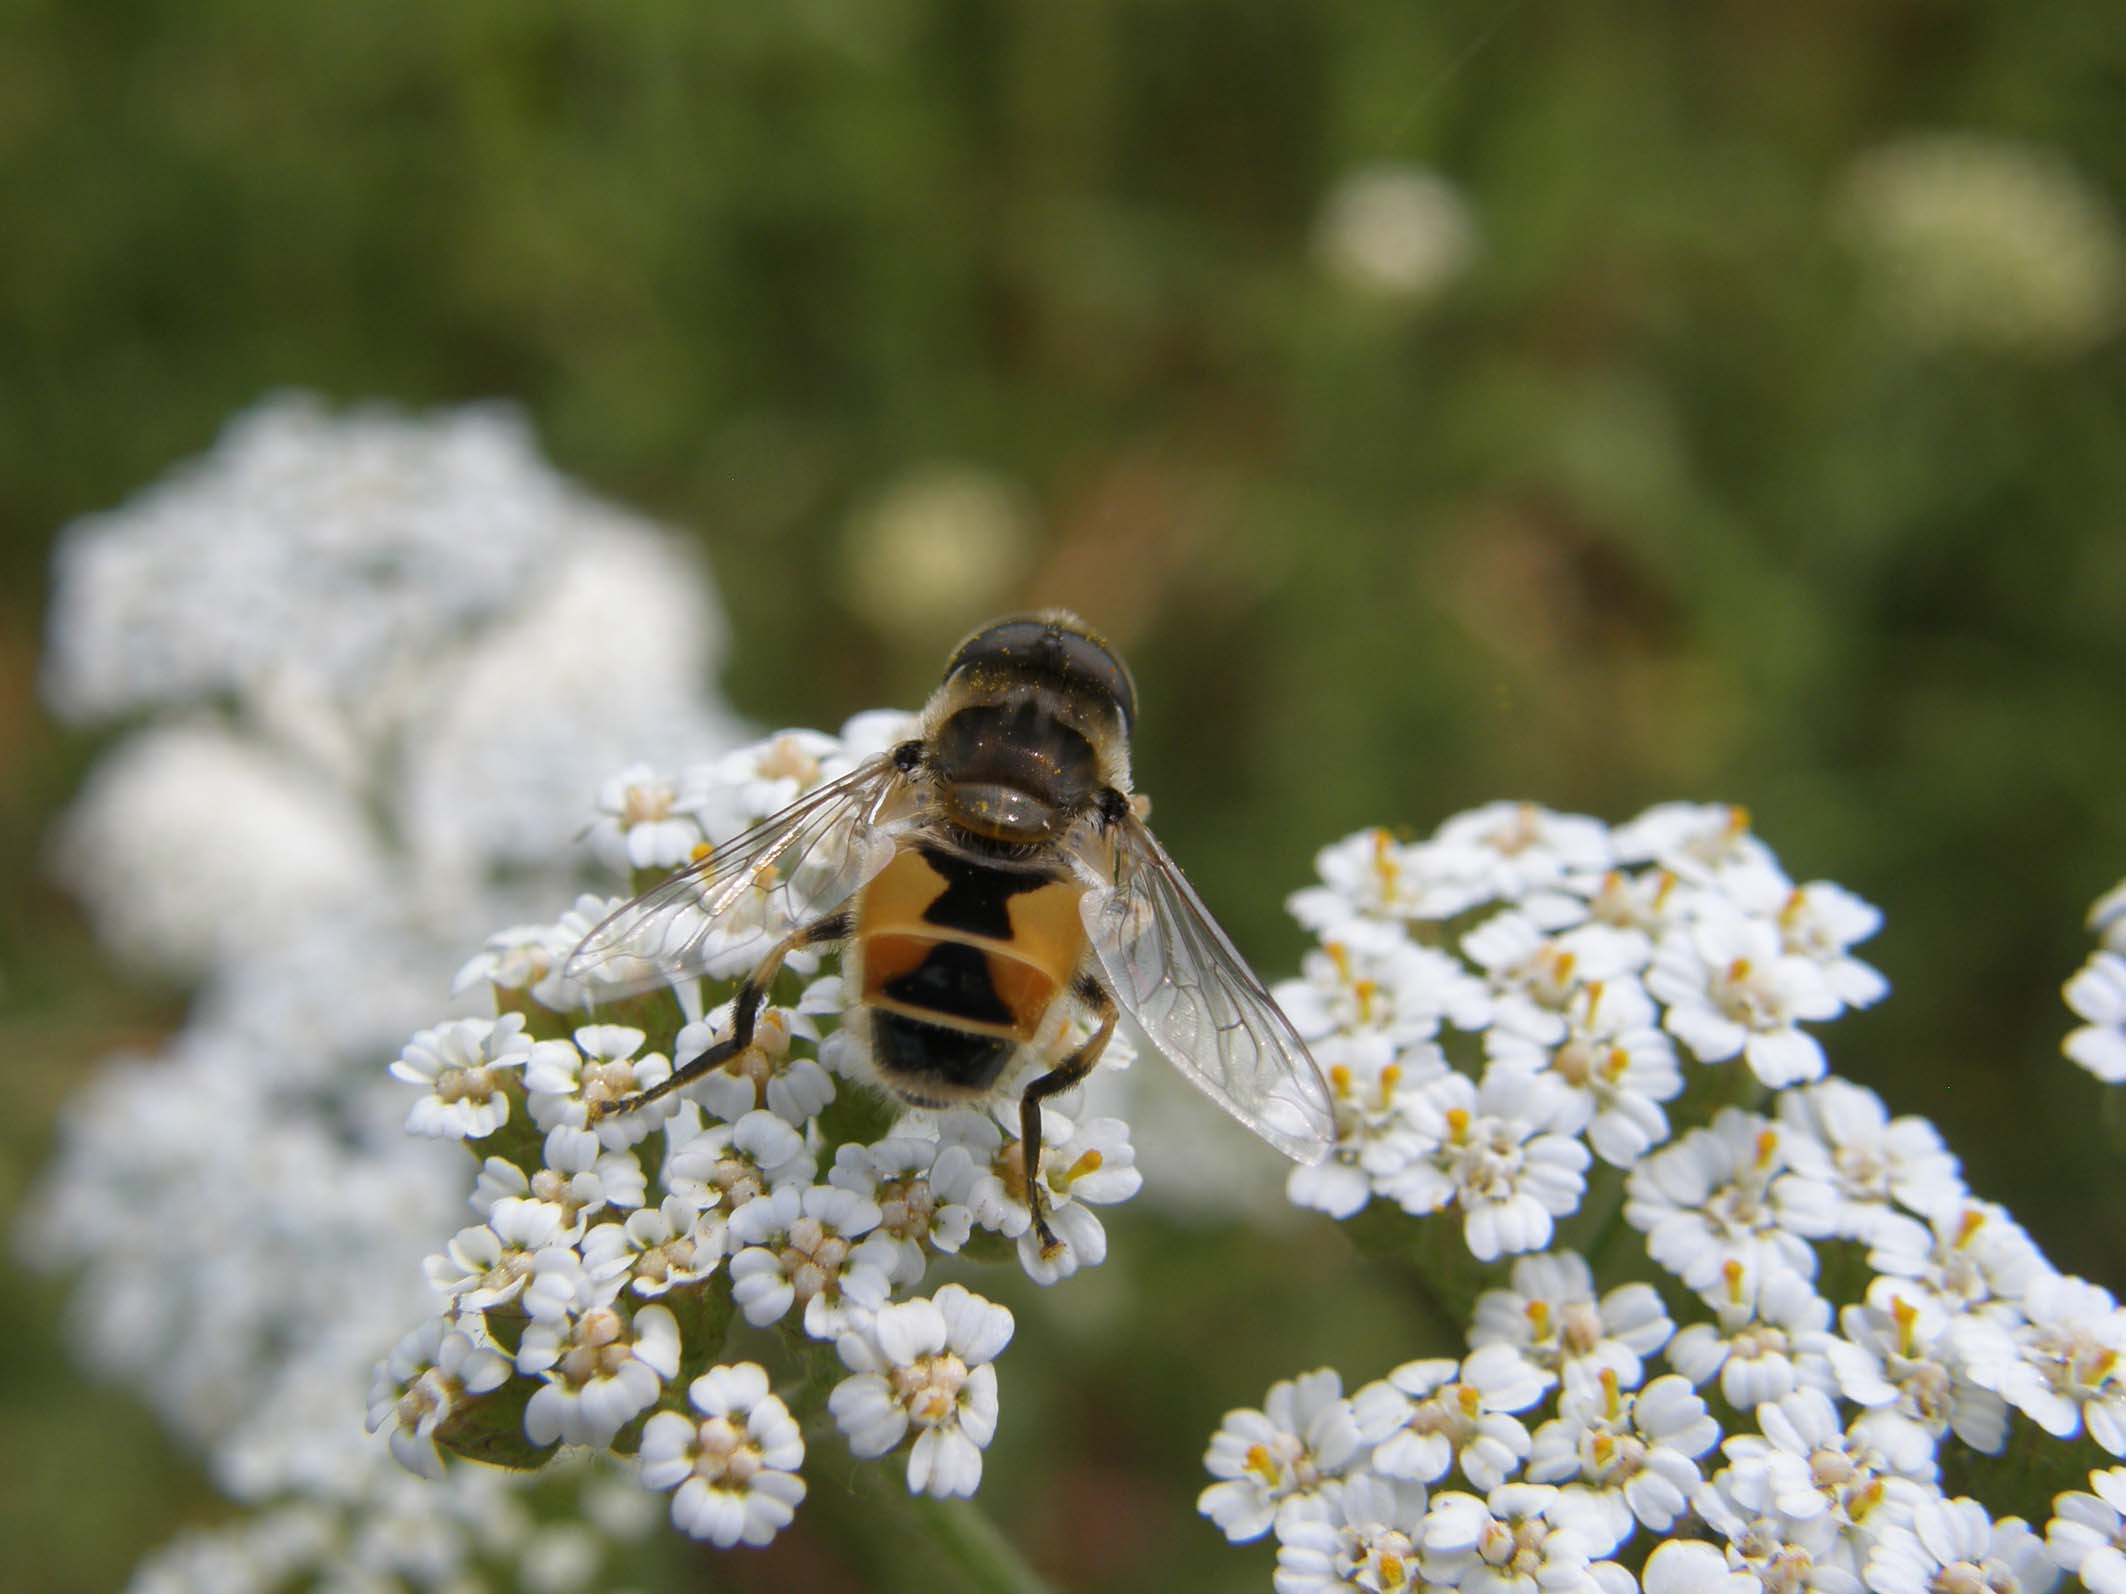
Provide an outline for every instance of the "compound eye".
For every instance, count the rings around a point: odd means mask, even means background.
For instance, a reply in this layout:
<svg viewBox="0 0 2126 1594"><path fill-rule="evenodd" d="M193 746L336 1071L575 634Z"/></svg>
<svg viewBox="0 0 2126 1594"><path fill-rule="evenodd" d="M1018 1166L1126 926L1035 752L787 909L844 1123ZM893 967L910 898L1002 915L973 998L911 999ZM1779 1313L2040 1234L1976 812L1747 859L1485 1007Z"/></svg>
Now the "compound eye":
<svg viewBox="0 0 2126 1594"><path fill-rule="evenodd" d="M1094 688L1118 706L1125 730L1133 728L1136 708L1133 681L1126 667L1114 653L1088 632L1058 633L1063 673Z"/></svg>
<svg viewBox="0 0 2126 1594"><path fill-rule="evenodd" d="M954 652L945 671L948 678L965 669L1048 680L1075 692L1088 692L1117 705L1126 732L1133 727L1136 707L1133 681L1124 663L1075 616L1062 610L1000 619L971 634Z"/></svg>
<svg viewBox="0 0 2126 1594"><path fill-rule="evenodd" d="M965 668L1001 667L1023 667L1038 656L1047 625L1037 617L1021 616L993 622L970 635L953 653L946 670L947 677Z"/></svg>

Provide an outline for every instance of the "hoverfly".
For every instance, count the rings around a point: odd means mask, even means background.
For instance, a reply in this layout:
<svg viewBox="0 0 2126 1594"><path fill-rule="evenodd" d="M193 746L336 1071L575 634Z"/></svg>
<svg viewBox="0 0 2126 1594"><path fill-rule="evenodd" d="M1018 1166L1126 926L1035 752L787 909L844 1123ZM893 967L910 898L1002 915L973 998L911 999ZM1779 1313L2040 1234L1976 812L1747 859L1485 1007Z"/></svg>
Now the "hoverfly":
<svg viewBox="0 0 2126 1594"><path fill-rule="evenodd" d="M917 734L807 794L623 906L585 936L565 970L618 995L708 973L742 973L725 1036L655 1087L606 1108L624 1113L693 1081L747 1049L772 981L791 952L839 946L852 1027L882 1088L909 1105L934 1108L987 1103L1031 1058L1046 1065L1019 1097L1028 1206L1044 1252L1057 1249L1040 1194L1041 1102L1086 1078L1125 1012L1183 1073L1244 1125L1299 1162L1319 1162L1335 1137L1331 1097L1303 1041L1144 823L1145 802L1132 796L1129 752L1137 699L1127 666L1072 613L1048 611L991 622L959 644L919 719ZM1081 1018L1091 1034L1072 1046Z"/></svg>

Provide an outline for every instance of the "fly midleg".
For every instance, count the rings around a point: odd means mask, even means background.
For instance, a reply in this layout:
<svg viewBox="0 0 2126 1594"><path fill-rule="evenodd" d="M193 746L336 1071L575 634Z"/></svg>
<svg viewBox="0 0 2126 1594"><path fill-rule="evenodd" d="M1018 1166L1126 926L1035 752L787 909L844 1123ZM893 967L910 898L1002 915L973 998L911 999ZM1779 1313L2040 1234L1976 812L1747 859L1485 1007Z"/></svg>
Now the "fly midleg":
<svg viewBox="0 0 2126 1594"><path fill-rule="evenodd" d="M786 957L793 951L845 940L850 933L851 917L845 912L837 912L796 931L774 946L746 977L733 997L731 1033L645 1091L589 1107L589 1121L633 1111L697 1080L751 1046L757 1021L769 990Z"/></svg>
<svg viewBox="0 0 2126 1594"><path fill-rule="evenodd" d="M1059 1062L1055 1068L1031 1082L1022 1095L1020 1109L1023 1164L1028 1204L1044 1258L1053 1256L1062 1248L1049 1224L1038 1178L1042 1146L1041 1101L1076 1086L1093 1070L1118 1021L1115 1003L1104 988L1090 978L1081 980L1075 993L1097 1019L1099 1025L1085 1043Z"/></svg>

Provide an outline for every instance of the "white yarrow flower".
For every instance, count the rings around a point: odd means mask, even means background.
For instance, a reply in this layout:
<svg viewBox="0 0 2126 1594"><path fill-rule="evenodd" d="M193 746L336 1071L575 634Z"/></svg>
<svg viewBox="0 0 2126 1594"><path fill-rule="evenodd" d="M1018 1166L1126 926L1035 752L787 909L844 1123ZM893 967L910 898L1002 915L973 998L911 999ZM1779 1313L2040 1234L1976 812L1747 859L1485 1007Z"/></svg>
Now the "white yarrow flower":
<svg viewBox="0 0 2126 1594"><path fill-rule="evenodd" d="M2064 1054L2107 1084L2126 1082L2126 957L2116 950L2096 952L2064 987L2065 1002L2086 1023L2070 1032L2063 1043Z"/></svg>
<svg viewBox="0 0 2126 1594"><path fill-rule="evenodd" d="M1758 1115L1727 1107L1717 1114L1710 1129L1693 1130L1679 1142L1646 1158L1628 1177L1625 1215L1630 1224L1648 1234L1648 1250L1656 1261L1701 1293L1722 1283L1728 1263L1739 1263L1752 1281L1782 1269L1813 1280L1817 1263L1810 1240L1834 1233L1837 1219L1836 1196L1828 1183L1792 1169L1787 1130Z"/></svg>
<svg viewBox="0 0 2126 1594"><path fill-rule="evenodd" d="M1400 1047L1434 1038L1444 1022L1471 1032L1491 1021L1491 1003L1484 984L1456 958L1412 941L1398 925L1355 918L1334 928L1317 948L1302 956L1300 979L1278 982L1273 993L1302 1037L1311 1040L1335 1034L1381 1033Z"/></svg>
<svg viewBox="0 0 2126 1594"><path fill-rule="evenodd" d="M1483 886L1455 871L1464 860L1447 858L1437 846L1404 844L1386 829L1376 828L1353 834L1319 851L1314 862L1323 884L1301 889L1288 898L1287 907L1304 928L1328 938L1353 919L1428 921L1444 920L1480 903L1484 897Z"/></svg>
<svg viewBox="0 0 2126 1594"><path fill-rule="evenodd" d="M877 1235L893 1246L894 1260L887 1273L895 1287L910 1288L921 1282L930 1253L955 1254L970 1237L975 1219L967 1206L946 1200L934 1184L932 1174L941 1150L937 1142L920 1137L896 1135L869 1145L845 1144L837 1149L835 1167L828 1173L829 1182L877 1204L881 1215Z"/></svg>
<svg viewBox="0 0 2126 1594"><path fill-rule="evenodd" d="M1477 1594L1605 1594L1619 1585L1594 1572L1591 1563L1591 1536L1578 1526L1582 1518L1555 1487L1529 1483L1501 1484L1482 1498L1458 1492L1435 1496L1424 1527L1422 1570L1426 1580Z"/></svg>
<svg viewBox="0 0 2126 1594"><path fill-rule="evenodd" d="M1835 1394L1837 1387L1828 1354L1833 1344L1831 1307L1800 1274L1784 1270L1754 1277L1738 1260L1726 1262L1720 1284L1702 1295L1716 1313L1717 1322L1689 1324L1678 1332L1667 1348L1666 1359L1676 1371L1700 1388L1718 1375L1722 1396L1737 1410L1747 1412L1805 1386Z"/></svg>
<svg viewBox="0 0 2126 1594"><path fill-rule="evenodd" d="M1608 1556L1630 1538L1636 1523L1664 1533L1685 1513L1701 1482L1697 1462L1721 1437L1719 1428L1685 1378L1671 1374L1656 1379L1637 1392L1623 1390L1613 1370L1604 1369L1590 1379L1572 1381L1559 1398L1559 1416L1536 1431L1527 1467L1530 1482L1565 1485L1565 1496L1580 1512L1579 1527L1590 1536L1590 1553Z"/></svg>
<svg viewBox="0 0 2126 1594"><path fill-rule="evenodd" d="M469 1019L454 1021L417 1033L389 1069L393 1076L405 1082L429 1087L408 1112L407 1127L411 1133L442 1138L482 1139L508 1121L509 1107L506 1081L519 1078L533 1051L521 1014L505 1013L495 1020Z"/></svg>
<svg viewBox="0 0 2126 1594"><path fill-rule="evenodd" d="M594 1273L624 1272L628 1288L639 1297L653 1299L679 1287L699 1282L712 1273L724 1253L726 1220L714 1209L704 1211L681 1196L667 1196L658 1207L631 1211L622 1223L601 1225L587 1233L581 1245L585 1263Z"/></svg>
<svg viewBox="0 0 2126 1594"><path fill-rule="evenodd" d="M729 1267L733 1297L748 1322L760 1328L778 1320L796 1304L802 1308L805 1331L816 1339L831 1339L857 1325L863 1313L882 1306L890 1293L889 1272L896 1260L891 1241L866 1239L881 1221L878 1205L849 1191L828 1186L783 1186L749 1202L729 1218L726 1243L734 1250Z"/></svg>
<svg viewBox="0 0 2126 1594"><path fill-rule="evenodd" d="M1313 1043L1311 1049L1329 1090L1338 1136L1329 1156L1317 1164L1295 1166L1287 1175L1287 1196L1296 1205L1322 1211L1339 1220L1353 1216L1373 1198L1375 1176L1401 1168L1424 1150L1408 1114L1418 1088L1447 1073L1445 1057L1431 1041L1400 1049L1386 1034L1367 1032L1356 1034L1333 1034Z"/></svg>
<svg viewBox="0 0 2126 1594"><path fill-rule="evenodd" d="M1623 865L1654 863L1686 883L1730 900L1762 899L1766 892L1786 887L1787 879L1770 849L1752 832L1750 814L1742 807L1716 803L1675 802L1656 805L1628 823L1612 830L1610 839L1615 858Z"/></svg>
<svg viewBox="0 0 2126 1594"><path fill-rule="evenodd" d="M1925 1232L1917 1234L1901 1229L1885 1233L1870 1250L1867 1264L1878 1272L1911 1280L1943 1299L1952 1308L1986 1315L2002 1313L2021 1319L2015 1305L2034 1281L2053 1269L2004 1206L1968 1198L1959 1205L1931 1215Z"/></svg>
<svg viewBox="0 0 2126 1594"><path fill-rule="evenodd" d="M1971 1380L1999 1395L2057 1439L2071 1439L2087 1426L2090 1436L2112 1456L2126 1455L2126 1381L2119 1370L2126 1361L2126 1313L2107 1289L2070 1275L2046 1275L2033 1280L2019 1302L2024 1321L2012 1328L1995 1322L1976 1325L1963 1341Z"/></svg>
<svg viewBox="0 0 2126 1594"><path fill-rule="evenodd" d="M1017 1136L1017 1103L1007 1100L988 1113L958 1111L938 1120L941 1146L930 1183L946 1201L965 1206L977 1226L1016 1240L1021 1266L1035 1282L1048 1285L1106 1259L1106 1229L1089 1207L1128 1200L1142 1187L1127 1124L1118 1118L1092 1118L1080 1123L1066 1113L1044 1106L1042 1150L1037 1174L1058 1247L1045 1252L1034 1229L1026 1197L1022 1142Z"/></svg>
<svg viewBox="0 0 2126 1594"><path fill-rule="evenodd" d="M1647 979L1648 990L1668 1007L1663 1022L1702 1062L1717 1063L1742 1055L1757 1078L1772 1090L1822 1076L1827 1065L1820 1044L1798 1024L1836 1017L1841 1007L1821 967L1811 959L1785 951L1776 926L1731 910L1705 916L1690 930L1673 934L1660 945Z"/></svg>
<svg viewBox="0 0 2126 1594"><path fill-rule="evenodd" d="M2090 1473L2091 1493L2072 1491L2060 1493L2054 1500L2055 1515L2047 1525L2047 1547L2053 1559L2062 1569L2079 1577L2092 1594L2126 1594L2126 1467L2114 1467Z"/></svg>
<svg viewBox="0 0 2126 1594"><path fill-rule="evenodd" d="M1601 925L1586 924L1549 932L1523 909L1509 908L1491 916L1460 937L1460 951L1484 972L1493 999L1492 1027L1553 1047L1568 1038L1570 1011L1586 986L1628 975L1633 968L1634 941Z"/></svg>
<svg viewBox="0 0 2126 1594"><path fill-rule="evenodd" d="M695 817L682 806L677 785L645 764L633 764L601 784L596 801L597 817L587 835L594 854L611 868L628 870L671 869L688 862L706 837Z"/></svg>
<svg viewBox="0 0 2126 1594"><path fill-rule="evenodd" d="M495 1202L487 1223L458 1230L442 1253L425 1258L424 1269L429 1285L450 1299L460 1311L486 1311L513 1300L523 1293L534 1274L537 1257L550 1248L566 1247L565 1211L556 1204L528 1199L506 1198Z"/></svg>
<svg viewBox="0 0 2126 1594"><path fill-rule="evenodd" d="M1880 1275L1870 1283L1864 1304L1847 1305L1839 1315L1844 1337L1827 1339L1822 1346L1844 1398L1868 1409L1863 1426L1903 1425L1917 1429L1928 1443L1938 1445L1949 1432L1980 1453L1996 1454L2004 1448L2010 1423L2003 1398L1975 1383L1967 1370L1964 1346L1971 1340L1963 1318L1952 1303L1909 1280Z"/></svg>
<svg viewBox="0 0 2126 1594"><path fill-rule="evenodd" d="M1434 1484L1456 1466L1474 1487L1489 1490L1513 1475L1530 1453L1531 1439L1524 1425L1513 1415L1537 1404L1555 1381L1504 1344L1477 1348L1460 1363L1450 1358L1416 1360L1396 1368L1387 1377L1361 1388L1349 1403L1359 1439L1375 1448L1368 1467L1384 1476Z"/></svg>
<svg viewBox="0 0 2126 1594"><path fill-rule="evenodd" d="M606 1448L627 1422L656 1403L666 1382L678 1374L681 1345L678 1323L662 1305L642 1306L630 1318L613 1305L593 1304L572 1318L532 1322L526 1327L517 1358L518 1371L545 1378L525 1408L525 1432L535 1445L565 1442Z"/></svg>
<svg viewBox="0 0 2126 1594"><path fill-rule="evenodd" d="M1927 1218L1957 1207L1967 1196L1958 1162L1929 1121L1910 1115L1891 1120L1883 1101L1873 1091L1835 1078L1781 1094L1777 1115L1790 1132L1786 1145L1796 1167L1828 1182L1839 1200L1838 1235L1874 1245L1887 1243L1887 1230L1905 1228L1907 1249L1921 1238L1921 1224L1905 1212Z"/></svg>
<svg viewBox="0 0 2126 1594"><path fill-rule="evenodd" d="M1407 1106L1416 1153L1405 1165L1377 1179L1377 1188L1416 1216L1453 1206L1462 1211L1464 1239L1477 1259L1491 1262L1500 1255L1544 1249L1552 1238L1555 1219L1578 1209L1590 1155L1576 1139L1536 1130L1551 1112L1545 1085L1519 1074L1494 1071L1480 1086L1463 1075L1448 1074L1421 1088Z"/></svg>
<svg viewBox="0 0 2126 1594"><path fill-rule="evenodd" d="M806 1450L797 1424L781 1400L770 1393L766 1370L753 1362L713 1367L691 1382L688 1396L694 1415L664 1410L651 1417L643 1432L640 1454L642 1483L652 1489L676 1489L671 1507L674 1524L693 1537L726 1549L738 1544L765 1545L790 1522L807 1489L799 1473Z"/></svg>
<svg viewBox="0 0 2126 1594"><path fill-rule="evenodd" d="M800 1131L771 1111L756 1108L733 1123L704 1124L698 1105L684 1102L666 1126L667 1148L663 1179L669 1192L705 1209L719 1206L728 1215L756 1198L788 1185L802 1189L812 1185L817 1164Z"/></svg>
<svg viewBox="0 0 2126 1594"><path fill-rule="evenodd" d="M1235 1543L1256 1539L1308 1500L1322 1495L1331 1482L1362 1460L1364 1445L1351 1403L1343 1397L1340 1376L1332 1369L1322 1369L1271 1386L1263 1408L1228 1411L1205 1456L1205 1466L1216 1481L1200 1493L1197 1508Z"/></svg>
<svg viewBox="0 0 2126 1594"><path fill-rule="evenodd" d="M1647 1559L1643 1574L1644 1594L1763 1594L1764 1584L1753 1572L1729 1569L1728 1562L1717 1547L1699 1541L1669 1540L1656 1547Z"/></svg>
<svg viewBox="0 0 2126 1594"><path fill-rule="evenodd" d="M1818 963L1834 996L1848 1008L1870 1007L1889 993L1888 981L1870 965L1851 955L1850 946L1873 936L1882 926L1882 914L1876 907L1834 883L1818 881L1792 889L1774 915L1785 950Z"/></svg>
<svg viewBox="0 0 2126 1594"><path fill-rule="evenodd" d="M1421 1484L1375 1477L1355 1472L1336 1489L1298 1500L1277 1522L1278 1554L1273 1586L1277 1594L1325 1594L1356 1588L1378 1594L1419 1594L1419 1548L1429 1496Z"/></svg>
<svg viewBox="0 0 2126 1594"><path fill-rule="evenodd" d="M855 1454L870 1459L896 1448L912 1426L917 1434L907 1462L909 1492L944 1497L973 1494L980 1481L983 1450L993 1436L999 1415L994 1359L1006 1346L1015 1328L1011 1312L953 1283L934 1295L879 1308L863 1329L842 1334L837 1350L853 1374L833 1389L827 1404Z"/></svg>
<svg viewBox="0 0 2126 1594"><path fill-rule="evenodd" d="M2058 1581L2059 1569L2048 1556L2044 1542L2019 1518L2009 1517L1996 1523L1981 1503L1964 1497L1957 1500L1931 1499L1918 1504L1909 1527L1888 1531L1868 1554L1864 1574L1873 1594L1954 1594L1965 1589L1977 1594L2046 1594Z"/></svg>
<svg viewBox="0 0 2126 1594"><path fill-rule="evenodd" d="M1757 1511L1774 1510L1798 1522L1824 1517L1834 1523L1839 1543L1833 1553L1847 1565L1858 1565L1886 1529L1909 1525L1914 1507L1926 1497L1936 1469L1933 1447L1904 1437L1844 1427L1832 1399L1817 1390L1805 1388L1756 1409L1760 1434L1741 1434L1728 1438L1722 1447L1733 1467L1722 1476L1727 1490Z"/></svg>
<svg viewBox="0 0 2126 1594"><path fill-rule="evenodd" d="M393 1456L410 1471L429 1479L442 1477L443 1465L434 1434L465 1396L487 1393L505 1383L512 1369L508 1359L439 1319L429 1319L403 1337L387 1359L378 1365L369 1394L368 1427L372 1434L390 1423L389 1442Z"/></svg>
<svg viewBox="0 0 2126 1594"><path fill-rule="evenodd" d="M672 1063L658 1052L637 1056L647 1038L644 1031L627 1025L599 1024L579 1027L570 1041L545 1041L534 1044L524 1073L531 1114L543 1130L559 1124L591 1129L608 1149L623 1150L640 1142L678 1109L671 1097L617 1115L603 1110L660 1084L673 1073ZM592 1121L591 1109L595 1107L605 1114Z"/></svg>
<svg viewBox="0 0 2126 1594"><path fill-rule="evenodd" d="M730 1122L763 1107L800 1129L836 1097L833 1078L818 1059L792 1051L793 1038L818 1044L819 1032L812 1015L819 1011L839 1011L842 1004L839 977L812 982L798 1008L763 1007L757 1016L749 1045L686 1087L715 1116ZM685 1067L730 1032L732 1006L727 1001L700 1021L685 1025L674 1044L675 1067Z"/></svg>
<svg viewBox="0 0 2126 1594"><path fill-rule="evenodd" d="M1576 1252L1560 1252L1518 1258L1512 1266L1510 1288L1486 1291L1477 1300L1469 1338L1473 1349L1498 1344L1509 1346L1549 1382L1612 1369L1624 1387L1635 1388L1642 1380L1642 1359L1661 1349L1675 1330L1656 1290L1642 1281L1620 1285L1597 1299L1592 1271Z"/></svg>
<svg viewBox="0 0 2126 1594"><path fill-rule="evenodd" d="M1657 1027L1658 1011L1637 981L1625 975L1577 986L1559 1015L1558 1034L1547 1042L1498 1025L1484 1032L1492 1067L1542 1080L1552 1107L1542 1127L1565 1135L1584 1135L1596 1155L1613 1166L1630 1168L1653 1146L1667 1140L1671 1128L1661 1104L1680 1095L1685 1085L1671 1039Z"/></svg>
<svg viewBox="0 0 2126 1594"><path fill-rule="evenodd" d="M489 1217L502 1199L529 1199L560 1207L565 1231L578 1235L586 1221L609 1208L630 1211L642 1207L647 1197L647 1173L633 1156L604 1150L594 1133L562 1124L549 1131L544 1142L543 1165L529 1175L508 1159L492 1155L483 1162L472 1198L473 1209Z"/></svg>

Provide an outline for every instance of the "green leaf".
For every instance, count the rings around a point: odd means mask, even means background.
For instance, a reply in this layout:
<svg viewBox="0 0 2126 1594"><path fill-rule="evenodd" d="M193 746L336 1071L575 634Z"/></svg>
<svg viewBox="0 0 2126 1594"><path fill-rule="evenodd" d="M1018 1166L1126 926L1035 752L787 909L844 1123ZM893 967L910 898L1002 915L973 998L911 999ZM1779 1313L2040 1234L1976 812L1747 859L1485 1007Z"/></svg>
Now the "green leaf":
<svg viewBox="0 0 2126 1594"><path fill-rule="evenodd" d="M516 1376L489 1393L460 1399L436 1431L437 1444L460 1458L488 1465L523 1471L541 1469L557 1452L558 1446L534 1446L524 1431L524 1411L541 1381Z"/></svg>

